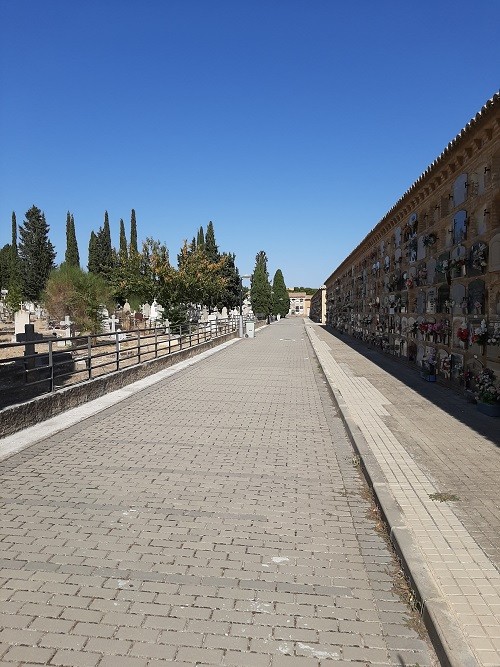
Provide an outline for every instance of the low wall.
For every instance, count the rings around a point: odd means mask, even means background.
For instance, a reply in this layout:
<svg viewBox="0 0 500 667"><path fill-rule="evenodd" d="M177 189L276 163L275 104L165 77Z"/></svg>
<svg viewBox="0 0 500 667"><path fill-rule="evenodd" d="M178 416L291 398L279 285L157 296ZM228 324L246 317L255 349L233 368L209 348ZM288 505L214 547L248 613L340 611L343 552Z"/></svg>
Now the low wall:
<svg viewBox="0 0 500 667"><path fill-rule="evenodd" d="M130 367L50 393L39 396L27 402L8 407L0 411L0 437L4 437L57 415L67 410L78 406L86 402L100 397L143 378L153 374L200 353L218 346L227 341L237 337L239 332L235 331L192 347Z"/></svg>

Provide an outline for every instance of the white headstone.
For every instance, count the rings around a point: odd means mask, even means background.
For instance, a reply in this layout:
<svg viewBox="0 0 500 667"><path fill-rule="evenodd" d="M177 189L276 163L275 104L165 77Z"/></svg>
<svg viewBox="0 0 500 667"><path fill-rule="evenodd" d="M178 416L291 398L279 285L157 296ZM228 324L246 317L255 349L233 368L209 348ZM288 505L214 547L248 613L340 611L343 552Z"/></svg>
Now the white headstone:
<svg viewBox="0 0 500 667"><path fill-rule="evenodd" d="M123 306L123 313L125 314L129 314L131 311L131 307L128 301L127 300Z"/></svg>
<svg viewBox="0 0 500 667"><path fill-rule="evenodd" d="M23 310L19 310L14 315L15 335L20 334L25 334L25 324L30 324L30 312Z"/></svg>
<svg viewBox="0 0 500 667"><path fill-rule="evenodd" d="M147 301L144 305L143 303L142 310L143 316L146 318L150 318L151 311L151 307L149 303Z"/></svg>
<svg viewBox="0 0 500 667"><path fill-rule="evenodd" d="M226 307L225 306L222 308L221 315L222 319L227 319L228 317L228 311Z"/></svg>

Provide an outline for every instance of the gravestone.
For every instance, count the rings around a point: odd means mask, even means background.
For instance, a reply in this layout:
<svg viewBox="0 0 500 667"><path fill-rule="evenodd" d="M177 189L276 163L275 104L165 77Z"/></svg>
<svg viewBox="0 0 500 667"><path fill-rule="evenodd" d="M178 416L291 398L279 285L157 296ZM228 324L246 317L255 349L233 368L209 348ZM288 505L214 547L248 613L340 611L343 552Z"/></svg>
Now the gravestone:
<svg viewBox="0 0 500 667"><path fill-rule="evenodd" d="M417 296L417 311L416 311L418 315L423 315L426 311L426 305L427 299L425 290L419 290Z"/></svg>
<svg viewBox="0 0 500 667"><path fill-rule="evenodd" d="M201 322L204 323L208 321L209 314L208 312L208 308L204 305L202 309L201 316Z"/></svg>
<svg viewBox="0 0 500 667"><path fill-rule="evenodd" d="M436 261L433 257L427 261L427 284L431 285L435 283L436 279Z"/></svg>
<svg viewBox="0 0 500 667"><path fill-rule="evenodd" d="M466 288L464 284L458 283L451 284L449 300L453 302L452 310L452 314L454 315L467 314L463 312L463 308L464 302L466 305Z"/></svg>
<svg viewBox="0 0 500 667"><path fill-rule="evenodd" d="M434 287L427 290L427 313L433 314L436 313L437 297L437 288Z"/></svg>
<svg viewBox="0 0 500 667"><path fill-rule="evenodd" d="M24 310L20 310L15 312L14 317L14 323L15 329L14 333L16 337L19 334L25 334L25 326L30 324L30 313Z"/></svg>
<svg viewBox="0 0 500 667"><path fill-rule="evenodd" d="M469 283L467 304L469 313L477 316L483 314L485 309L485 282L482 280L475 280Z"/></svg>
<svg viewBox="0 0 500 667"><path fill-rule="evenodd" d="M489 245L488 271L493 272L500 271L500 234L497 234L491 238Z"/></svg>
<svg viewBox="0 0 500 667"><path fill-rule="evenodd" d="M424 243L424 241L425 235L420 235L417 240L417 261L420 260L424 259L426 256L426 247Z"/></svg>
<svg viewBox="0 0 500 667"><path fill-rule="evenodd" d="M165 329L165 333L166 335L170 335L170 323L168 318L165 318L164 323Z"/></svg>
<svg viewBox="0 0 500 667"><path fill-rule="evenodd" d="M151 307L149 303L147 301L146 303L142 305L142 312L143 316L145 319L149 319L151 314Z"/></svg>
<svg viewBox="0 0 500 667"><path fill-rule="evenodd" d="M124 315L126 315L130 314L131 310L130 302L126 301L123 306L123 307L122 311Z"/></svg>
<svg viewBox="0 0 500 667"><path fill-rule="evenodd" d="M419 344L417 348L417 352L416 361L419 366L421 366L425 353L425 349L423 345Z"/></svg>
<svg viewBox="0 0 500 667"><path fill-rule="evenodd" d="M38 354L35 349L35 342L43 340L43 334L35 333L34 329L34 325L29 323L24 325L24 332L16 334L16 342L24 342L25 344L24 354L25 358L24 364L27 370L34 369L36 364L36 359L34 355Z"/></svg>
<svg viewBox="0 0 500 667"><path fill-rule="evenodd" d="M224 306L222 309L221 314L221 318L225 320L228 319L228 312L227 307Z"/></svg>

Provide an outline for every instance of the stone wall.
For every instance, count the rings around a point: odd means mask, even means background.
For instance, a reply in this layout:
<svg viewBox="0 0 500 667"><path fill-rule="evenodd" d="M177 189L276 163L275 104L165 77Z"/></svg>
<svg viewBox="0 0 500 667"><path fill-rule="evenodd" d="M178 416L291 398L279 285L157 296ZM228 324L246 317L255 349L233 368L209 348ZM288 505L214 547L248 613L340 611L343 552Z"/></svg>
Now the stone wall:
<svg viewBox="0 0 500 667"><path fill-rule="evenodd" d="M434 370L438 377L462 387L470 387L471 379L483 365L500 372L500 96L496 94L481 110L326 281L326 321L331 327L354 336L391 354L422 366L425 375Z"/></svg>

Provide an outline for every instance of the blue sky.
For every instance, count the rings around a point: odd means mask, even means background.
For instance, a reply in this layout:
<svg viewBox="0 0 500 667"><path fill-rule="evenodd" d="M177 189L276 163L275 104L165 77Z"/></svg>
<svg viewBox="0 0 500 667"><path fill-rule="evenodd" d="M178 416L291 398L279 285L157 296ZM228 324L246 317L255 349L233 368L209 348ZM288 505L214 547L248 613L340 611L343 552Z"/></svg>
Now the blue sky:
<svg viewBox="0 0 500 667"><path fill-rule="evenodd" d="M281 267L287 285L319 286L500 86L500 58L498 47L500 4L494 0L355 1L347 3L322 0L85 0L0 0L0 245L10 242L12 210L20 223L33 203L44 211L60 261L64 259L66 211L73 212L80 252L85 263L90 230L99 228L108 209L114 245L118 245L119 218L124 218L128 235L131 208L136 210L139 240L150 236L165 242L174 261L181 244L212 220L220 250L235 252L240 272L252 273L257 251L266 250L271 277Z"/></svg>

